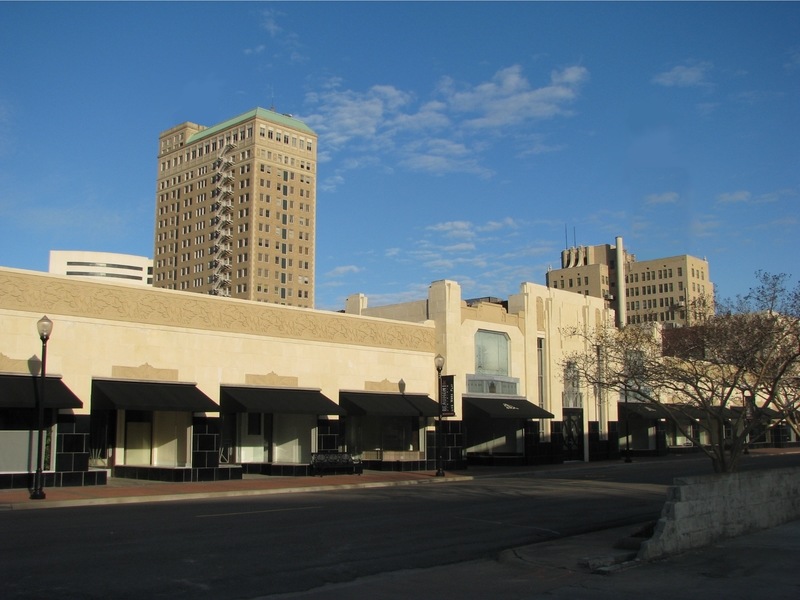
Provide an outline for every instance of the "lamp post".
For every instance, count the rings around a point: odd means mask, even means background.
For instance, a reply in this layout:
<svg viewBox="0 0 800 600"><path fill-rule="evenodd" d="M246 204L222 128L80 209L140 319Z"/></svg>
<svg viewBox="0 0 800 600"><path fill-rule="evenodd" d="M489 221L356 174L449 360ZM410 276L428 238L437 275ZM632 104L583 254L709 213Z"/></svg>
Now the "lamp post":
<svg viewBox="0 0 800 600"><path fill-rule="evenodd" d="M442 384L441 375L445 360L441 354L437 354L434 360L435 367L437 371L438 393L438 401L439 405L438 412L438 420L436 432L437 458L437 470L435 476L444 478L445 474L443 467L442 454Z"/></svg>
<svg viewBox="0 0 800 600"><path fill-rule="evenodd" d="M39 393L36 398L38 426L37 465L34 478L34 486L29 499L37 500L47 498L43 489L43 477L42 473L43 465L43 442L45 387L47 343L52 331L53 323L47 316L43 316L37 323L37 329L42 345L42 358Z"/></svg>

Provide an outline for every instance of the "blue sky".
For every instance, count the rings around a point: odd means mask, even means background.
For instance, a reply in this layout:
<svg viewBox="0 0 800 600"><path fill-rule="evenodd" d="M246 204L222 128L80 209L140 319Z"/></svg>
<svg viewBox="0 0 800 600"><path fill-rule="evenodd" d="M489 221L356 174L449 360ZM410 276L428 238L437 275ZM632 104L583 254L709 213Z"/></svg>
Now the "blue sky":
<svg viewBox="0 0 800 600"><path fill-rule="evenodd" d="M347 294L365 292L373 305L423 298L431 281L447 278L461 283L465 297L509 296L525 281L543 283L548 264L557 269L564 245L613 243L618 234L641 260L687 253L708 258L712 280L723 298L746 292L757 269L794 275L800 251L800 3L484 3L480 2L104 3L0 3L0 54L0 214L5 226L0 242L0 266L46 271L49 249L78 249L152 255L158 133L186 120L209 126L258 106L295 114L318 132L317 308L340 309Z"/></svg>

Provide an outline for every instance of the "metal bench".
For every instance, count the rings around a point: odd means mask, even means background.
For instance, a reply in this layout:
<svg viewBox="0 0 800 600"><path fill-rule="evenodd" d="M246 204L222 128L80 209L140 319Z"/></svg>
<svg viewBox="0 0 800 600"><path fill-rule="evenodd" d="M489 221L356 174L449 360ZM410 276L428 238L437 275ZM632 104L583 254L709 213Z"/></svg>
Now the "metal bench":
<svg viewBox="0 0 800 600"><path fill-rule="evenodd" d="M332 474L356 474L361 475L363 472L363 467L361 461L353 458L352 454L345 452L318 452L312 454L309 466L310 475L317 475L322 476L327 473Z"/></svg>

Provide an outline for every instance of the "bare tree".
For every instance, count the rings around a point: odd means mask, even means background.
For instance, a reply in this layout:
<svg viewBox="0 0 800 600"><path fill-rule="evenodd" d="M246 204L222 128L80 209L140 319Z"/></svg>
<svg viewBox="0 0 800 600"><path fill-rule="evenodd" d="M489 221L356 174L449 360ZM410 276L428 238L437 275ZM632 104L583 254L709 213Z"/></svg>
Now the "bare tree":
<svg viewBox="0 0 800 600"><path fill-rule="evenodd" d="M798 355L800 348L800 284L790 290L787 275L757 272L758 285L745 296L723 306L722 310L728 314L759 314L759 331L767 332L774 344L770 352L758 356L764 380L770 379L773 384L769 389L760 389L755 385L748 388L747 395L766 400L764 406L778 412L782 420L792 428L796 436L800 439L800 361Z"/></svg>
<svg viewBox="0 0 800 600"><path fill-rule="evenodd" d="M776 395L775 403L776 407L789 427L794 431L796 438L800 439L800 374L795 367L794 374L786 379L785 383L781 385L780 393Z"/></svg>
<svg viewBox="0 0 800 600"><path fill-rule="evenodd" d="M748 294L723 303L715 303L717 313L711 314L696 306L695 315L706 315L691 327L663 329L655 323L589 331L573 330L566 333L583 337L585 350L565 358L587 383L611 390L617 390L637 400L654 405L674 422L679 431L710 457L715 473L733 472L751 434L768 415L777 411L787 420L791 417L797 423L797 390L800 356L800 285L789 291L786 276L758 272L756 285ZM708 299L700 299L701 303L709 304Z"/></svg>

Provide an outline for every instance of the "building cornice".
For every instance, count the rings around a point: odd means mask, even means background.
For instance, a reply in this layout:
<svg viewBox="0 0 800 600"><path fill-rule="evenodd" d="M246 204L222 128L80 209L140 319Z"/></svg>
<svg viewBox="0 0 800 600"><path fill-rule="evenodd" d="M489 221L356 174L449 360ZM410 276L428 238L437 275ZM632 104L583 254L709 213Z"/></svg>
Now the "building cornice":
<svg viewBox="0 0 800 600"><path fill-rule="evenodd" d="M435 350L435 330L433 325L402 322L330 312L153 288L126 286L78 280L62 276L0 268L0 309L47 314L52 318L56 315L239 334L365 346L386 349L431 352Z"/></svg>

